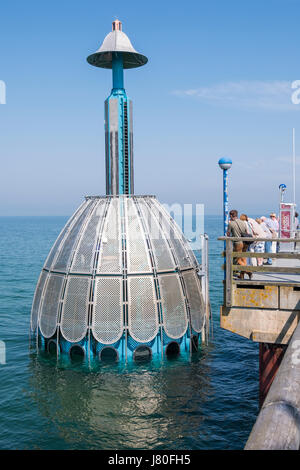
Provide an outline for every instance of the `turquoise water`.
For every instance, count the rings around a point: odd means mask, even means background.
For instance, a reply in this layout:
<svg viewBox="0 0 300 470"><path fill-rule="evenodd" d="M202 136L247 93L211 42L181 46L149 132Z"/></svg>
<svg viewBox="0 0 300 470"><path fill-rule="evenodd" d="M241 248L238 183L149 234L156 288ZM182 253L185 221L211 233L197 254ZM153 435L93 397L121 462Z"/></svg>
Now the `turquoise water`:
<svg viewBox="0 0 300 470"><path fill-rule="evenodd" d="M55 363L36 356L29 348L29 323L32 298L41 268L51 246L67 218L63 217L0 217L0 290L1 300L0 323L0 339L6 344L6 364L0 365L0 449L156 449L242 449L248 437L258 412L258 347L251 342L220 329L219 324L219 310L222 299L221 243L216 240L222 231L222 217L208 216L205 221L205 231L210 235L210 292L213 314L214 332L209 344L189 361L180 358L159 364L152 363L124 368L105 366L98 373L85 371L79 368L57 368Z"/></svg>

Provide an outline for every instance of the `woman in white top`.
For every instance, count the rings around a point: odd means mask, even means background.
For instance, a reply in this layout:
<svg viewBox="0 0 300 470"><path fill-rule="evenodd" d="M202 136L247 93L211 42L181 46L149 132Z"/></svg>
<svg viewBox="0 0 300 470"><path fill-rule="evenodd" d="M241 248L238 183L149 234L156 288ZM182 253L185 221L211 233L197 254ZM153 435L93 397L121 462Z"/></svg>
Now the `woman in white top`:
<svg viewBox="0 0 300 470"><path fill-rule="evenodd" d="M265 238L265 234L262 228L257 221L253 219L248 217L248 221L251 226L253 232L253 236L256 238ZM265 242L261 241L257 241L252 244L249 251L252 251L256 253L263 253L265 248ZM257 265L259 266L263 265L263 258L257 258ZM255 258L253 260L255 263Z"/></svg>
<svg viewBox="0 0 300 470"><path fill-rule="evenodd" d="M242 214L240 218L246 222L248 226L249 230L248 230L251 235L255 238L265 238L265 234L263 230L260 226L254 219L249 217L245 214ZM264 251L264 242L262 241L256 241L258 242L253 241L248 248L248 252L263 253ZM259 266L263 264L263 258L249 258L249 263L253 266L259 265L257 266Z"/></svg>

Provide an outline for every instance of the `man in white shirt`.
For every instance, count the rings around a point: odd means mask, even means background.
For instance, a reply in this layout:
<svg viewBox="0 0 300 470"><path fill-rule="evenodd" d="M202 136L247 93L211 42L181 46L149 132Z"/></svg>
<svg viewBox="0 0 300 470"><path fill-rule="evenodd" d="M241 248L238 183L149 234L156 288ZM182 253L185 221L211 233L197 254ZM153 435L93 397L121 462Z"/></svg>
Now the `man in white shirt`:
<svg viewBox="0 0 300 470"><path fill-rule="evenodd" d="M270 218L266 218L264 221L270 230L273 238L278 238L279 230L279 223L277 219L277 217L275 213L271 213L270 216ZM277 249L277 242L275 241L276 242L272 242L271 251L272 253L276 253Z"/></svg>
<svg viewBox="0 0 300 470"><path fill-rule="evenodd" d="M259 220L261 221L261 226L264 231L265 235L266 238L270 238L270 241L266 241L265 244L265 252L268 253L272 253L272 240L271 242L272 237L272 233L266 221L269 220L265 216L261 216L260 218L261 219L256 219L259 224ZM269 257L265 263L265 264L272 265L272 259L270 258Z"/></svg>

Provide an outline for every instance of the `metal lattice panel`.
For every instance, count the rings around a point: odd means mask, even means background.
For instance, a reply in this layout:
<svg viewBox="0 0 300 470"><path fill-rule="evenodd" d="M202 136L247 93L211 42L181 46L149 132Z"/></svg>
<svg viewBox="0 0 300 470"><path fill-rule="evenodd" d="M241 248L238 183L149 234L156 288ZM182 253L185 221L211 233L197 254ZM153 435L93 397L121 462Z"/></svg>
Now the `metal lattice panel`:
<svg viewBox="0 0 300 470"><path fill-rule="evenodd" d="M192 249L191 248L190 244L185 237L183 233L182 242L185 248L186 252L187 252L192 264L195 268L199 269L199 264L195 255Z"/></svg>
<svg viewBox="0 0 300 470"><path fill-rule="evenodd" d="M36 289L33 301L31 313L31 327L32 331L35 331L37 326L38 319L38 315L40 304L42 294L45 283L48 273L44 271L42 271L39 278Z"/></svg>
<svg viewBox="0 0 300 470"><path fill-rule="evenodd" d="M39 324L41 332L45 338L49 338L55 333L58 319L59 301L61 297L61 291L64 279L64 275L49 274L48 281L44 291L44 296L43 301L41 307L41 312L39 318Z"/></svg>
<svg viewBox="0 0 300 470"><path fill-rule="evenodd" d="M130 277L128 280L129 300L128 323L130 335L134 338L133 339L139 342L148 342L155 338L159 329L158 315L155 294L155 289L153 277L147 276L141 277Z"/></svg>
<svg viewBox="0 0 300 470"><path fill-rule="evenodd" d="M44 265L45 269L50 269L55 256L59 247L59 246L66 234L71 225L75 220L87 204L87 201L84 201L81 205L73 215L67 222L66 224L60 233L53 246L48 256Z"/></svg>
<svg viewBox="0 0 300 470"><path fill-rule="evenodd" d="M83 273L87 274L92 273L93 266L97 240L99 234L99 230L103 217L105 206L105 198L99 200L93 212L90 217L88 222L83 232L77 247L70 271L70 272Z"/></svg>
<svg viewBox="0 0 300 470"><path fill-rule="evenodd" d="M95 202L89 199L86 206L83 211L79 216L75 223L70 230L67 235L52 268L55 271L59 271L66 272L74 247L81 229L86 220L87 215L90 211L91 207L95 205Z"/></svg>
<svg viewBox="0 0 300 470"><path fill-rule="evenodd" d="M178 225L175 221L169 214L163 206L161 206L163 215L165 215L166 219L174 230L174 236L173 243L174 245L174 238L176 246L179 251L181 258L185 260L185 265L181 267L185 267L189 265L193 265L194 267L199 268L199 265L195 255L183 233ZM157 206L160 205L158 201L154 200ZM179 239L179 244L176 243ZM185 254L184 252L185 249Z"/></svg>
<svg viewBox="0 0 300 470"><path fill-rule="evenodd" d="M65 295L65 300L64 302L61 320L61 332L63 336L67 341L74 342L80 341L86 334L88 325L88 312L90 288L90 278L84 277L77 277L73 276L68 278Z"/></svg>
<svg viewBox="0 0 300 470"><path fill-rule="evenodd" d="M184 298L180 281L178 274L166 274L158 276L162 301L163 315L163 322L165 331L168 336L174 339L178 339L184 335L187 329L188 323L187 315Z"/></svg>
<svg viewBox="0 0 300 470"><path fill-rule="evenodd" d="M158 223L156 219L145 202L142 199L139 204L146 224L153 248L153 253L156 265L157 272L163 271L167 271L174 270L175 268L173 257L168 244Z"/></svg>
<svg viewBox="0 0 300 470"><path fill-rule="evenodd" d="M126 199L126 229L127 253L128 273L152 272L152 270L144 232L142 228L141 222L134 203L132 199Z"/></svg>
<svg viewBox="0 0 300 470"><path fill-rule="evenodd" d="M102 274L121 274L122 270L121 247L120 211L118 198L112 198L107 214L101 241L97 272Z"/></svg>
<svg viewBox="0 0 300 470"><path fill-rule="evenodd" d="M193 265L186 252L184 246L180 229L178 229L177 225L171 220L169 214L165 210L162 205L158 203L155 199L151 199L151 208L154 213L158 214L159 219L161 222L164 234L167 240L168 239L172 246L176 257L178 261L178 266L183 269L185 268L192 267Z"/></svg>
<svg viewBox="0 0 300 470"><path fill-rule="evenodd" d="M182 273L186 288L187 296L190 308L191 320L192 326L195 331L199 333L202 329L204 324L205 312L205 306L201 289L200 281L195 271L189 271Z"/></svg>
<svg viewBox="0 0 300 470"><path fill-rule="evenodd" d="M107 344L111 344L119 340L123 333L124 324L123 320L122 287L122 278L101 277L96 279L95 284L95 290L94 307L92 319L92 331L94 336L100 343Z"/></svg>

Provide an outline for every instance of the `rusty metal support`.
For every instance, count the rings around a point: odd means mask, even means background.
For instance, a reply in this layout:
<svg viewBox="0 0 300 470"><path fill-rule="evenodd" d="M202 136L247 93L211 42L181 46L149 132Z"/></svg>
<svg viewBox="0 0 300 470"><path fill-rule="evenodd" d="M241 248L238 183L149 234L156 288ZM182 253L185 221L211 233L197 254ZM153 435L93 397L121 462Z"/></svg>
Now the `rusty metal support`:
<svg viewBox="0 0 300 470"><path fill-rule="evenodd" d="M272 384L279 367L286 351L287 345L266 343L260 343L259 346L259 404L260 408L261 408Z"/></svg>

